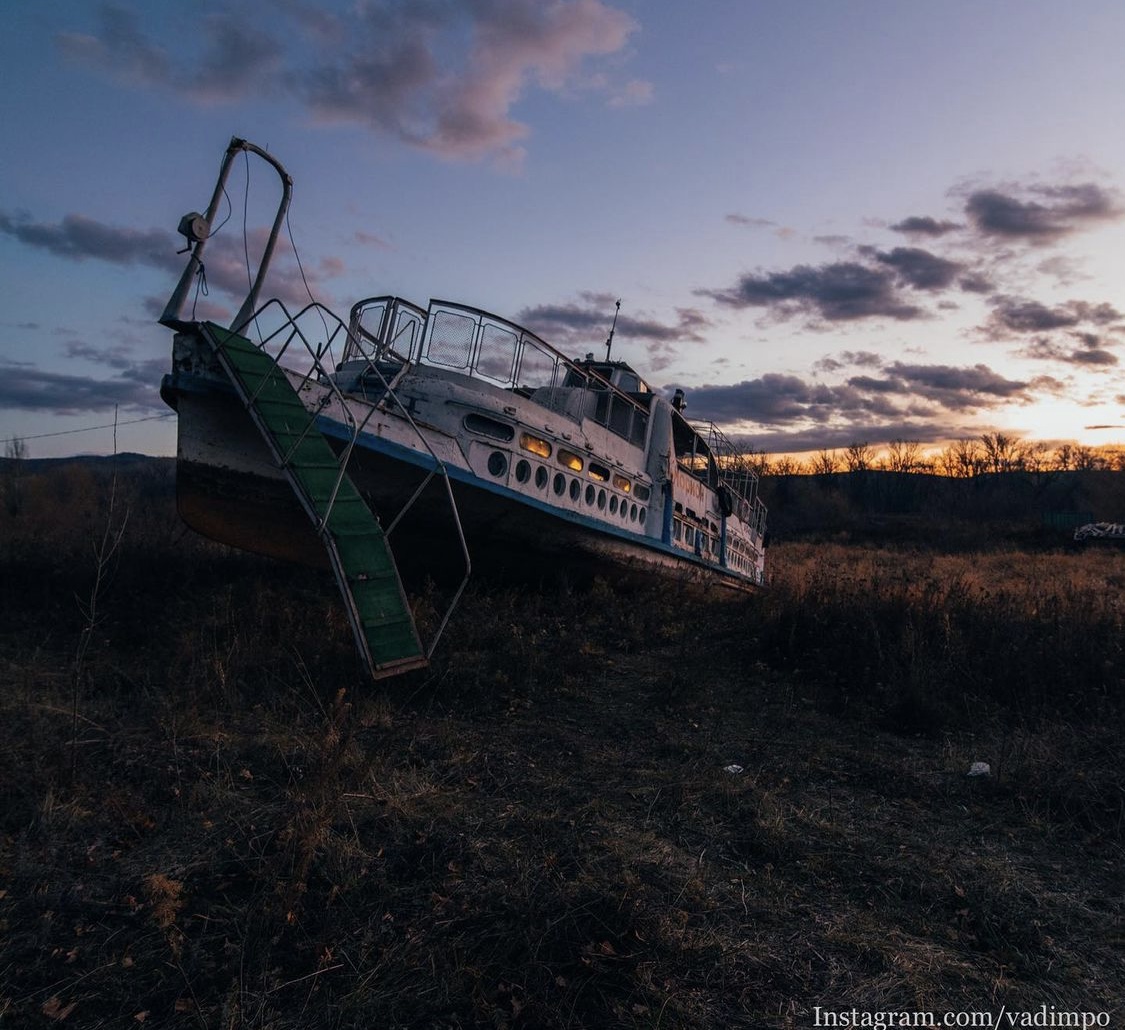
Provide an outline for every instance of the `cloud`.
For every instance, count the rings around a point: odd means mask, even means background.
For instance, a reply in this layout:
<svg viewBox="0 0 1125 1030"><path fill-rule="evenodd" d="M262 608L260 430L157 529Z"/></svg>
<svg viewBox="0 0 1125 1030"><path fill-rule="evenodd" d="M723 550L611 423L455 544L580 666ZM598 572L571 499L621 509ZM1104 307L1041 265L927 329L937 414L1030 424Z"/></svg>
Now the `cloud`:
<svg viewBox="0 0 1125 1030"><path fill-rule="evenodd" d="M106 410L116 405L132 411L160 411L165 408L159 398L158 387L161 373L166 370L167 361L162 359L132 366L115 377L107 380L69 374L49 372L32 367L14 364L0 365L0 407L28 411L40 411L66 415Z"/></svg>
<svg viewBox="0 0 1125 1030"><path fill-rule="evenodd" d="M739 308L768 307L783 318L796 314L814 315L831 322L880 317L908 320L924 317L924 312L919 307L905 302L896 294L895 285L902 275L888 268L874 268L849 260L817 266L799 265L787 271L745 275L731 288L715 291L703 290L698 292L728 306Z"/></svg>
<svg viewBox="0 0 1125 1030"><path fill-rule="evenodd" d="M177 253L183 241L168 231L155 229L140 230L107 225L80 214L69 214L55 224L40 223L0 211L0 231L28 245L77 262L92 259L125 266L146 266L176 275L186 266L186 256ZM303 307L309 300L309 290L322 301L328 301L326 283L344 272L344 263L334 256L324 257L316 268L306 266L303 276L288 240L281 239L263 291L265 297L276 297L291 307ZM204 255L205 272L207 284L241 300L248 292L247 255L240 237L216 234L208 242ZM250 231L246 240L252 270L267 241L268 230ZM169 293L175 280L169 278Z"/></svg>
<svg viewBox="0 0 1125 1030"><path fill-rule="evenodd" d="M965 213L977 231L987 236L1038 243L1049 243L1074 232L1086 224L1110 221L1119 217L1121 213L1114 194L1092 182L1078 185L1035 185L1021 188L1027 199L1015 195L1019 190L980 189L970 193L965 202Z"/></svg>
<svg viewBox="0 0 1125 1030"><path fill-rule="evenodd" d="M937 220L928 216L910 216L888 227L893 231L909 235L920 235L934 237L939 237L962 228L961 224L949 221Z"/></svg>
<svg viewBox="0 0 1125 1030"><path fill-rule="evenodd" d="M56 40L64 55L135 87L168 89L198 103L228 102L266 93L295 99L323 123L352 122L449 159L478 160L487 157L514 164L520 162L529 127L511 116L515 106L532 88L564 96L600 92L611 107L630 107L650 102L652 84L635 78L618 84L608 75L589 72L588 62L622 52L639 26L628 14L599 0L474 0L465 4L443 0L394 0L356 5L335 15L288 0L275 6L257 2L239 14L217 13L202 18L198 44L190 37L157 43L144 34L137 15L121 6L103 5L96 34L64 33Z"/></svg>
<svg viewBox="0 0 1125 1030"><path fill-rule="evenodd" d="M180 92L200 102L213 103L239 99L275 75L281 66L282 46L258 25L248 24L232 14L216 13L199 18L199 35L203 42L202 54L178 64L182 45L175 46L173 53L146 37L134 12L116 4L104 4L99 11L99 34L60 33L56 42L65 56L103 72L124 83L146 89L163 88Z"/></svg>
<svg viewBox="0 0 1125 1030"><path fill-rule="evenodd" d="M959 263L942 258L921 248L897 247L888 252L875 252L873 256L876 261L893 269L898 273L899 281L916 289L932 291L948 288L964 267Z"/></svg>
<svg viewBox="0 0 1125 1030"><path fill-rule="evenodd" d="M863 367L879 367L883 365L884 359L881 355L870 351L854 351L846 350L838 353L835 357L827 356L816 362L813 366L814 370L828 372L834 372L850 366Z"/></svg>
<svg viewBox="0 0 1125 1030"><path fill-rule="evenodd" d="M1088 367L1093 366L1112 367L1119 363L1118 357L1104 346L1100 336L1090 333L1070 333L1079 346L1064 346L1046 337L1042 337L1035 340L1019 352L1020 356L1040 360L1047 360Z"/></svg>
<svg viewBox="0 0 1125 1030"><path fill-rule="evenodd" d="M58 224L35 223L28 218L0 212L0 231L26 244L75 260L93 258L123 265L142 264L169 270L182 268L182 259L174 254L177 248L173 234L162 230L139 230L109 226L82 215L69 214Z"/></svg>
<svg viewBox="0 0 1125 1030"><path fill-rule="evenodd" d="M1056 392L1061 384L1047 376L1029 380L1010 380L983 364L966 367L896 363L886 366L878 376L859 375L833 385L807 381L795 375L771 373L733 385L710 385L685 389L691 414L726 424L756 424L765 428L798 430L811 424L838 428L845 433L856 433L856 426L869 426L877 422L901 425L908 422L920 431L928 428L930 440L946 434L950 420L969 413L1032 400L1038 392Z"/></svg>
<svg viewBox="0 0 1125 1030"><path fill-rule="evenodd" d="M1062 329L1073 329L1085 324L1100 327L1108 327L1120 321L1123 316L1110 304L1073 301L1051 307L1032 299L1004 295L993 298L992 305L993 310L985 329L986 333L995 340L1023 333L1042 333Z"/></svg>
<svg viewBox="0 0 1125 1030"><path fill-rule="evenodd" d="M580 295L580 303L540 305L523 309L516 318L558 349L580 355L592 352L601 357L613 321L615 298L611 295L586 292ZM645 367L649 373L659 372L681 356L683 344L704 342L711 323L697 308L676 308L676 320L668 321L637 314L619 314L616 325L614 358L620 355L620 349L641 347L645 352Z"/></svg>

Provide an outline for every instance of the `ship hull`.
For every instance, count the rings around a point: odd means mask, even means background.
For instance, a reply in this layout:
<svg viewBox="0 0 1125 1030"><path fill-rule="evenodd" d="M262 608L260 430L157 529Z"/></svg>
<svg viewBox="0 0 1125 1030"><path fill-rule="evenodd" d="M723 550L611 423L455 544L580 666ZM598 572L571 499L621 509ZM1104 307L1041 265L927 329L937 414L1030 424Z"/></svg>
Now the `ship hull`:
<svg viewBox="0 0 1125 1030"><path fill-rule="evenodd" d="M459 580L466 571L459 533L463 533L476 576L538 582L562 579L581 580L600 575L630 582L651 582L654 577L725 593L750 591L754 585L745 578L662 545L659 540L623 530L608 531L603 523L482 481L471 470L447 465L449 487L426 450L409 448L380 437L360 436L348 462L347 473L389 532L395 559L405 579ZM240 400L223 384L195 378L169 377L163 395L179 412L177 503L182 520L204 536L241 549L314 567L328 566L311 517L305 513ZM347 430L329 417L318 419L318 428L341 453ZM461 532L448 499L452 491Z"/></svg>

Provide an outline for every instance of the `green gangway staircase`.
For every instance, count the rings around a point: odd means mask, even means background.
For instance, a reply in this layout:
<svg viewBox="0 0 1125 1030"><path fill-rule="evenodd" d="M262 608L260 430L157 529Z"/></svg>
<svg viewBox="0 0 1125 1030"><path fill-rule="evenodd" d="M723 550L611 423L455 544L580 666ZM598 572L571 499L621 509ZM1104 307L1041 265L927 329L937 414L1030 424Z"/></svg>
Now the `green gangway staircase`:
<svg viewBox="0 0 1125 1030"><path fill-rule="evenodd" d="M388 542L378 520L347 475L337 455L315 425L316 415L306 408L286 373L269 354L244 337L211 323L203 323L201 329L310 518L324 543L346 606L358 648L374 678L383 678L428 664Z"/></svg>

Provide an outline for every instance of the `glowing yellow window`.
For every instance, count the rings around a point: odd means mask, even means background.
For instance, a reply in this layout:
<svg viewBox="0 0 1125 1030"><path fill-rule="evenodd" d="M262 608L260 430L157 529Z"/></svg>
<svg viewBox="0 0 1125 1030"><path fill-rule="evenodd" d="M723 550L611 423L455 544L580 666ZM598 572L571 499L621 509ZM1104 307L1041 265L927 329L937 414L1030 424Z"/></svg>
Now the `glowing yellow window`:
<svg viewBox="0 0 1125 1030"><path fill-rule="evenodd" d="M552 451L551 444L547 441L528 433L521 433L520 438L520 446L524 449L543 458L550 458Z"/></svg>
<svg viewBox="0 0 1125 1030"><path fill-rule="evenodd" d="M600 482L605 482L609 480L610 476L610 471L602 465L592 462L588 465L588 474L591 478Z"/></svg>
<svg viewBox="0 0 1125 1030"><path fill-rule="evenodd" d="M615 473L613 476L613 486L616 488L628 494L631 490L631 482L625 477Z"/></svg>
<svg viewBox="0 0 1125 1030"><path fill-rule="evenodd" d="M564 466L574 471L579 472L583 470L583 462L581 457L568 450L560 449L557 453L557 461Z"/></svg>

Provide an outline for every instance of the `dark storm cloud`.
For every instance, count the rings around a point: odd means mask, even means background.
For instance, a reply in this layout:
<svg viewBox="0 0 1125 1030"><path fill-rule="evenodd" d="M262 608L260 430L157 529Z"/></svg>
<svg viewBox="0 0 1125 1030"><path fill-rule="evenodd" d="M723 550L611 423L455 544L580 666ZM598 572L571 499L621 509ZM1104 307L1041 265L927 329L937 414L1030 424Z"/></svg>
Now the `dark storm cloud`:
<svg viewBox="0 0 1125 1030"><path fill-rule="evenodd" d="M787 271L744 276L731 288L715 291L699 291L723 304L737 308L756 307L770 308L783 315L798 313L818 316L828 321L852 321L866 318L887 317L899 320L910 320L923 317L922 309L902 301L894 287L899 274L887 268L874 268L855 262L837 262L820 266L799 265Z"/></svg>
<svg viewBox="0 0 1125 1030"><path fill-rule="evenodd" d="M984 235L1035 242L1050 242L1075 231L1084 224L1108 221L1120 216L1114 194L1093 183L1075 185L1027 186L1023 191L1030 199L1026 199L998 189L981 189L970 193L965 203L965 211L975 228Z"/></svg>
<svg viewBox="0 0 1125 1030"><path fill-rule="evenodd" d="M65 55L137 87L168 89L198 102L215 103L268 93L295 98L323 122L354 122L449 158L476 159L491 155L518 161L522 151L516 145L530 130L511 116L512 108L530 87L559 92L576 84L602 93L613 107L646 102L652 93L649 83L633 81L609 85L607 77L584 74L587 60L621 51L638 26L628 14L599 0L478 0L469 4L429 0L385 0L330 13L290 0L278 5L252 3L238 13L217 13L201 17L199 36L155 41L147 36L136 13L120 5L103 5L95 34L64 33L56 41Z"/></svg>
<svg viewBox="0 0 1125 1030"><path fill-rule="evenodd" d="M167 363L161 359L158 370L146 363L132 368L111 379L101 380L89 377L43 371L33 367L9 364L0 366L0 407L29 411L40 411L63 415L107 410L115 405L134 411L159 411L163 409L156 384Z"/></svg>
<svg viewBox="0 0 1125 1030"><path fill-rule="evenodd" d="M948 221L940 221L928 216L912 216L890 226L890 230L909 235L920 235L934 237L940 237L961 228L960 224Z"/></svg>

